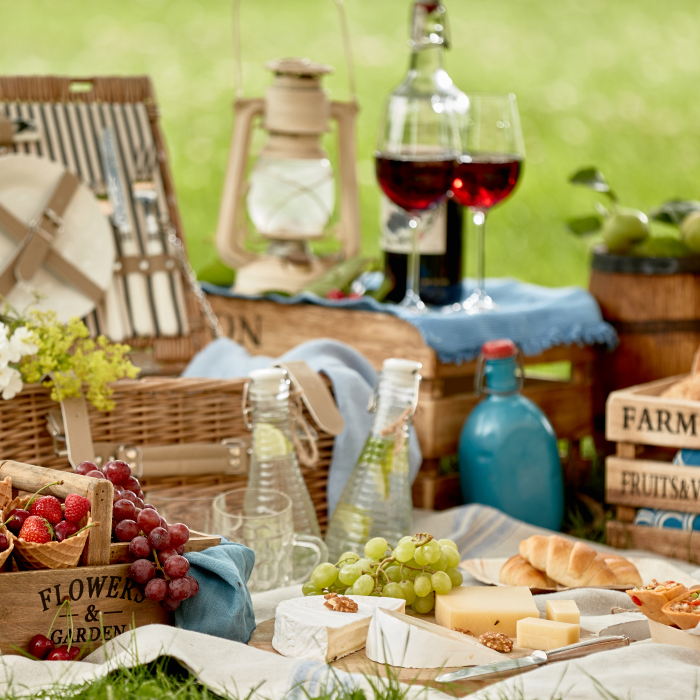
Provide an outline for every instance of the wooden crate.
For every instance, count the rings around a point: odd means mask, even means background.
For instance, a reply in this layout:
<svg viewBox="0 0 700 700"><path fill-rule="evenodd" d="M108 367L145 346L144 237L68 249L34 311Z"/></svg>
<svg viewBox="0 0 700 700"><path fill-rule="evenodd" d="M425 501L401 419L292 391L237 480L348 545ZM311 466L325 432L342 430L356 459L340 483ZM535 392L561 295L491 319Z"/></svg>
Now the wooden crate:
<svg viewBox="0 0 700 700"><path fill-rule="evenodd" d="M91 501L91 517L101 525L91 528L83 556L83 566L65 569L0 572L0 651L4 654L19 653L17 649L26 651L30 640L36 634L47 634L58 607L66 596L70 597L76 643L93 648L100 645L103 639L109 639L130 629L148 624L172 624L171 616L160 604L147 600L128 575L129 563L110 564L111 561L126 561L125 550L129 545L111 542L111 527L113 487L110 482L6 460L0 463L0 480L11 477L14 490L32 492L55 481L64 482L50 487L43 492L64 499L70 492L85 495ZM66 643L68 633L67 616L65 611L57 618L51 638L57 646ZM188 551L200 550L219 543L221 538L197 533L184 548Z"/></svg>
<svg viewBox="0 0 700 700"><path fill-rule="evenodd" d="M700 514L700 468L673 465L670 460L678 449L700 449L700 402L681 399L662 398L661 393L681 379L683 375L612 392L608 398L606 410L606 438L616 443L616 455L606 459L606 501L617 506L616 518L607 524L607 541L614 547L643 549L687 561L700 562L700 533L690 533L677 530L634 525L633 521L637 508L650 508Z"/></svg>
<svg viewBox="0 0 700 700"><path fill-rule="evenodd" d="M271 301L238 299L209 295L209 299L226 335L242 345L253 354L279 356L299 344L316 338L329 337L351 345L364 354L378 370L387 357L400 356L421 362L423 379L415 423L425 462L413 488L414 505L426 508L447 508L462 502L457 475L440 476L439 458L457 453L459 436L466 418L480 399L473 391L476 362L453 364L441 362L434 350L427 345L416 328L395 316L372 312L307 305L282 305ZM595 394L595 365L598 355L596 347L556 347L534 357L525 357L526 365L567 361L571 363L571 378L567 381L557 381L540 378L527 378L523 393L540 407L549 418L558 437L575 442L594 432L597 398Z"/></svg>

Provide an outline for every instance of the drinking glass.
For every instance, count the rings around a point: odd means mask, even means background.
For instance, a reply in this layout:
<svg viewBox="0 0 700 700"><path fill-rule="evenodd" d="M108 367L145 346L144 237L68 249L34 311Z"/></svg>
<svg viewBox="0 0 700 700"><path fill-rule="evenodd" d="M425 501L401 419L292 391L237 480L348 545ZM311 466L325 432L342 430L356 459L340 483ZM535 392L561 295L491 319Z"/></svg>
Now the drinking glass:
<svg viewBox="0 0 700 700"><path fill-rule="evenodd" d="M525 153L516 98L514 94L468 94L469 108L463 115L459 115L462 153L455 162L452 189L454 199L460 204L469 208L477 231L477 287L465 302L455 305L455 310L472 314L494 311L498 307L486 293L484 286L486 216L490 209L504 200L513 192L521 173Z"/></svg>
<svg viewBox="0 0 700 700"><path fill-rule="evenodd" d="M160 515L170 523L184 523L194 532L213 534L212 505L217 496L221 494L221 485L197 488L195 493L191 487L176 487L155 491L149 491L146 495L146 501L155 507Z"/></svg>
<svg viewBox="0 0 700 700"><path fill-rule="evenodd" d="M394 92L388 99L375 153L376 175L381 188L388 198L407 212L411 233L411 247L408 259L406 293L399 306L417 313L425 312L426 308L419 295L419 244L422 214L433 208L444 198L451 187L453 164L457 151L458 130L450 98L439 96L416 93L408 89L406 93Z"/></svg>
<svg viewBox="0 0 700 700"><path fill-rule="evenodd" d="M255 565L248 584L250 592L265 591L280 587L298 584L306 580L317 565L327 560L328 551L323 541L316 536L295 534L293 528L292 499L282 492L271 489L241 488L222 493L213 501L213 524L215 533L247 546L255 552ZM314 560L300 571L295 570L293 556L295 547L312 550L315 554Z"/></svg>

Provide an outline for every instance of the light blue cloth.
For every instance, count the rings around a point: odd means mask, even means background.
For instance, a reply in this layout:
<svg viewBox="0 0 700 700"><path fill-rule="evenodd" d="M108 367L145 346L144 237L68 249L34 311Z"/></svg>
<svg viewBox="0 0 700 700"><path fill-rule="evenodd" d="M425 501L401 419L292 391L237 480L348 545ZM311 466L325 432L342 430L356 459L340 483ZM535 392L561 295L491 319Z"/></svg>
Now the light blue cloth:
<svg viewBox="0 0 700 700"><path fill-rule="evenodd" d="M381 303L369 297L353 300L332 301L307 293L291 297L272 294L264 297L282 304L312 303L323 306L375 311L393 314L414 325L420 332L427 345L434 349L442 362L459 363L476 358L484 341L507 337L519 345L525 355L532 356L558 345L579 345L604 344L612 349L617 343L617 335L612 326L603 321L599 306L590 293L580 287L547 288L510 279L487 279L485 285L487 292L499 306L499 311L491 314L448 314L438 311L415 315L392 304ZM227 288L202 284L207 293L230 297L252 298L234 294ZM472 281L464 280L464 299L474 286Z"/></svg>
<svg viewBox="0 0 700 700"><path fill-rule="evenodd" d="M283 361L294 360L304 360L314 371L325 373L331 381L336 402L345 423L344 431L335 438L327 490L329 515L333 513L344 487L361 452L372 425L373 417L366 409L378 374L365 357L349 346L334 340L318 339L301 344L279 358ZM242 346L226 338L213 341L194 357L183 373L184 377L225 378L246 377L250 371L270 366L274 359L264 356L250 356ZM418 472L423 458L413 429L411 429L410 444L410 474L413 482Z"/></svg>
<svg viewBox="0 0 700 700"><path fill-rule="evenodd" d="M256 626L251 596L246 585L255 564L255 553L244 545L222 538L221 544L200 552L191 552L184 555L190 563L190 573L198 582L200 587L197 595L182 602L175 612L177 627L247 644Z"/></svg>

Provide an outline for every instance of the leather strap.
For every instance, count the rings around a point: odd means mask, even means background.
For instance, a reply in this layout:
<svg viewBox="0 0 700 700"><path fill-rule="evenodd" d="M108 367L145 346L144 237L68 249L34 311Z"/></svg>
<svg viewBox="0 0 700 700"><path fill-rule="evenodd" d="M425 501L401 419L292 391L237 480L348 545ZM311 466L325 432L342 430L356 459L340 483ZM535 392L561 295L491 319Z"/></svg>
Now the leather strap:
<svg viewBox="0 0 700 700"><path fill-rule="evenodd" d="M19 258L16 264L15 270L16 280L28 282L32 280L36 272L43 262L57 237L63 230L62 216L80 184L78 178L69 172L65 170L51 197L49 202L30 228L29 235L29 240L19 253Z"/></svg>
<svg viewBox="0 0 700 700"><path fill-rule="evenodd" d="M118 257L115 266L115 274L126 275L134 273L151 274L155 272L173 272L176 268L177 264L175 259L171 256L166 254L160 254L146 257L138 256L128 256Z"/></svg>
<svg viewBox="0 0 700 700"><path fill-rule="evenodd" d="M139 478L154 478L191 476L195 477L216 474L246 474L248 470L248 461L247 444L242 440L232 440L226 444L212 443L184 443L161 446L145 445L138 448L139 456L134 455L135 449L131 446L112 443L94 443L95 457L102 457L103 463L111 459L121 459L137 467L140 461L140 467L136 472Z"/></svg>
<svg viewBox="0 0 700 700"><path fill-rule="evenodd" d="M12 122L8 119L4 117L0 117L0 146L9 146L13 145L14 139L14 128Z"/></svg>
<svg viewBox="0 0 700 700"><path fill-rule="evenodd" d="M64 399L61 403L61 409L69 461L74 468L83 461L93 461L95 454L92 439L87 406L85 399L82 395L76 398Z"/></svg>
<svg viewBox="0 0 700 700"><path fill-rule="evenodd" d="M104 297L104 291L96 285L77 268L54 249L50 249L47 253L45 259L46 265L62 276L70 283L97 303ZM29 232L28 227L0 204L0 227L21 244L20 249ZM7 296L16 283L15 271L16 261L22 250L18 250L0 271L0 295Z"/></svg>
<svg viewBox="0 0 700 700"><path fill-rule="evenodd" d="M319 428L330 435L339 435L344 429L344 420L338 409L330 391L320 375L311 369L305 361L276 362L274 366L286 369L293 386L301 390L301 399L305 405L314 421Z"/></svg>

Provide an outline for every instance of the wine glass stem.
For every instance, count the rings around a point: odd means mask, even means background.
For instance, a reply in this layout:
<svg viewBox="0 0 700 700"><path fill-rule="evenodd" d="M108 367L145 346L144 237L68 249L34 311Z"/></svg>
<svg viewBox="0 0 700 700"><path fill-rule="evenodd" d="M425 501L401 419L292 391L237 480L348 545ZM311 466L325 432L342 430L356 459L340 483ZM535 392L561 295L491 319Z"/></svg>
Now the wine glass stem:
<svg viewBox="0 0 700 700"><path fill-rule="evenodd" d="M406 297L410 297L419 301L420 265L419 238L419 222L417 218L411 217L409 225L412 233L411 240L411 251L409 255L407 270Z"/></svg>
<svg viewBox="0 0 700 700"><path fill-rule="evenodd" d="M477 286L474 293L482 299L485 295L485 285L484 281L485 271L485 240L486 218L486 213L481 210L473 210L473 220L477 234Z"/></svg>

